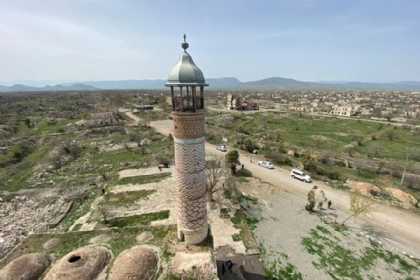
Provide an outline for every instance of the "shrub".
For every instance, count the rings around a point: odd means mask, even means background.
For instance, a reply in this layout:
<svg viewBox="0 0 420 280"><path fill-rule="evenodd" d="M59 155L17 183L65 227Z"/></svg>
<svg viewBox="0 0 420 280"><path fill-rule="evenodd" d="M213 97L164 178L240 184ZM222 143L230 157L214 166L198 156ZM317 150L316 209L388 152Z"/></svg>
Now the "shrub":
<svg viewBox="0 0 420 280"><path fill-rule="evenodd" d="M155 156L155 159L159 165L169 166L171 162L171 159L165 154L159 154Z"/></svg>
<svg viewBox="0 0 420 280"><path fill-rule="evenodd" d="M235 175L237 176L246 177L252 177L252 172L249 170L245 168L242 169L242 168L238 170Z"/></svg>
<svg viewBox="0 0 420 280"><path fill-rule="evenodd" d="M140 134L136 133L132 133L130 134L129 135L129 140L132 142L140 143L142 139L142 136Z"/></svg>
<svg viewBox="0 0 420 280"><path fill-rule="evenodd" d="M329 178L329 179L334 180L340 180L341 178L341 174L339 172L327 169L323 169L323 174Z"/></svg>
<svg viewBox="0 0 420 280"><path fill-rule="evenodd" d="M240 138L237 142L237 144L240 149L248 151L249 153L253 153L254 151L259 149L259 147L252 139L248 138Z"/></svg>
<svg viewBox="0 0 420 280"><path fill-rule="evenodd" d="M232 164L237 164L239 161L239 152L236 150L230 150L225 156L225 160L228 166Z"/></svg>
<svg viewBox="0 0 420 280"><path fill-rule="evenodd" d="M77 142L73 141L72 142L65 144L63 148L64 152L71 156L73 159L77 159L81 155L82 149Z"/></svg>
<svg viewBox="0 0 420 280"><path fill-rule="evenodd" d="M385 136L389 141L393 141L397 139L398 137L398 136L395 132L394 130L388 130L385 135Z"/></svg>
<svg viewBox="0 0 420 280"><path fill-rule="evenodd" d="M209 132L207 132L206 139L209 143L216 144L218 144L222 142L222 136L220 136L220 135Z"/></svg>
<svg viewBox="0 0 420 280"><path fill-rule="evenodd" d="M413 160L414 161L420 162L420 151L414 151L410 154L409 158Z"/></svg>
<svg viewBox="0 0 420 280"><path fill-rule="evenodd" d="M341 175L339 172L326 168L323 167L319 164L312 160L309 160L304 162L304 169L310 172L312 172L318 175L327 177L332 180L339 180L341 179Z"/></svg>
<svg viewBox="0 0 420 280"><path fill-rule="evenodd" d="M271 151L270 151L265 154L265 157L270 160L274 163L278 165L287 165L291 166L292 164L292 163L288 156L279 152Z"/></svg>
<svg viewBox="0 0 420 280"><path fill-rule="evenodd" d="M311 160L307 160L309 161L305 161L303 165L304 165L304 169L310 172L314 172L316 173L318 169L318 168L317 164L313 161Z"/></svg>
<svg viewBox="0 0 420 280"><path fill-rule="evenodd" d="M21 161L31 153L33 152L33 143L29 141L27 142L23 142L13 147L12 151L14 160L17 162L19 162Z"/></svg>

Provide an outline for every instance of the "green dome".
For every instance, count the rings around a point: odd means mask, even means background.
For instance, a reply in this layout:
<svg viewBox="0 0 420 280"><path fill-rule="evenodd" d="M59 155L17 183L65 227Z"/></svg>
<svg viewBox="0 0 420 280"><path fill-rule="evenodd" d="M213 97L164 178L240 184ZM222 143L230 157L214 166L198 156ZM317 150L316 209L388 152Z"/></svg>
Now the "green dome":
<svg viewBox="0 0 420 280"><path fill-rule="evenodd" d="M184 51L179 61L172 69L169 75L168 79L167 86L176 85L198 85L207 86L204 76L202 72L195 64L191 56L186 50L189 45L185 41L185 35L184 37L184 41L182 44Z"/></svg>

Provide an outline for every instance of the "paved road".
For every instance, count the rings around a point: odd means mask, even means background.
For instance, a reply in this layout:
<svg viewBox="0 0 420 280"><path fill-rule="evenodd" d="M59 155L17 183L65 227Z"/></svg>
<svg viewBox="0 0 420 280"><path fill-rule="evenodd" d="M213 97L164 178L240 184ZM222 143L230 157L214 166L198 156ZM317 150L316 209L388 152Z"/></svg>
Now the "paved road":
<svg viewBox="0 0 420 280"><path fill-rule="evenodd" d="M420 256L420 216L406 210L380 203L376 203L368 217L363 220L368 223L376 230L383 233L393 240L401 245L413 254ZM304 183L290 178L289 170L277 167L273 170L266 169L255 164L255 158L252 164L250 155L244 152L240 152L240 159L247 169L251 171L254 176L260 179L289 192L296 193L306 197L307 193L313 184ZM312 183L321 187L325 192L327 197L333 201L335 207L343 211L348 211L350 204L350 196L348 192L335 189L330 187L323 182L317 181ZM151 122L151 126L161 133L167 135L172 131L172 124L171 120L163 120ZM206 142L206 153L209 154L222 157L224 153L217 151L215 146Z"/></svg>

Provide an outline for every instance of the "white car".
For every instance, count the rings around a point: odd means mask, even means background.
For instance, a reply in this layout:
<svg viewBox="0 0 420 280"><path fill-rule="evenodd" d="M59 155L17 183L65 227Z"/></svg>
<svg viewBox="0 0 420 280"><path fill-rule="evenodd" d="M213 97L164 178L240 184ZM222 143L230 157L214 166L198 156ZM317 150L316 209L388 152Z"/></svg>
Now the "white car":
<svg viewBox="0 0 420 280"><path fill-rule="evenodd" d="M226 145L222 145L224 144L216 146L216 150L223 152L227 152L227 148Z"/></svg>
<svg viewBox="0 0 420 280"><path fill-rule="evenodd" d="M258 161L257 165L258 163L258 165L268 169L274 169L274 165L269 161Z"/></svg>
<svg viewBox="0 0 420 280"><path fill-rule="evenodd" d="M291 173L290 174L292 178L297 179L299 180L307 183L311 183L312 181L311 177L310 176L306 174L302 171L298 169L292 169Z"/></svg>

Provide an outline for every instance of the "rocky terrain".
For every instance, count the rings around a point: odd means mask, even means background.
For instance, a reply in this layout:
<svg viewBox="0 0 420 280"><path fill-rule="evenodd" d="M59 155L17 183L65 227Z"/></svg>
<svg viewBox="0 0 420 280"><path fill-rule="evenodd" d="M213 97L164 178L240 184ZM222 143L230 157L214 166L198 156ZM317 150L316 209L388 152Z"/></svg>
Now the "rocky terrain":
<svg viewBox="0 0 420 280"><path fill-rule="evenodd" d="M72 206L72 201L67 201L61 196L50 194L41 196L33 192L27 193L21 193L10 198L0 198L0 223L2 226L0 229L0 258L4 257L7 252L9 251L21 241L30 234L37 233L46 232L54 228L69 211Z"/></svg>

